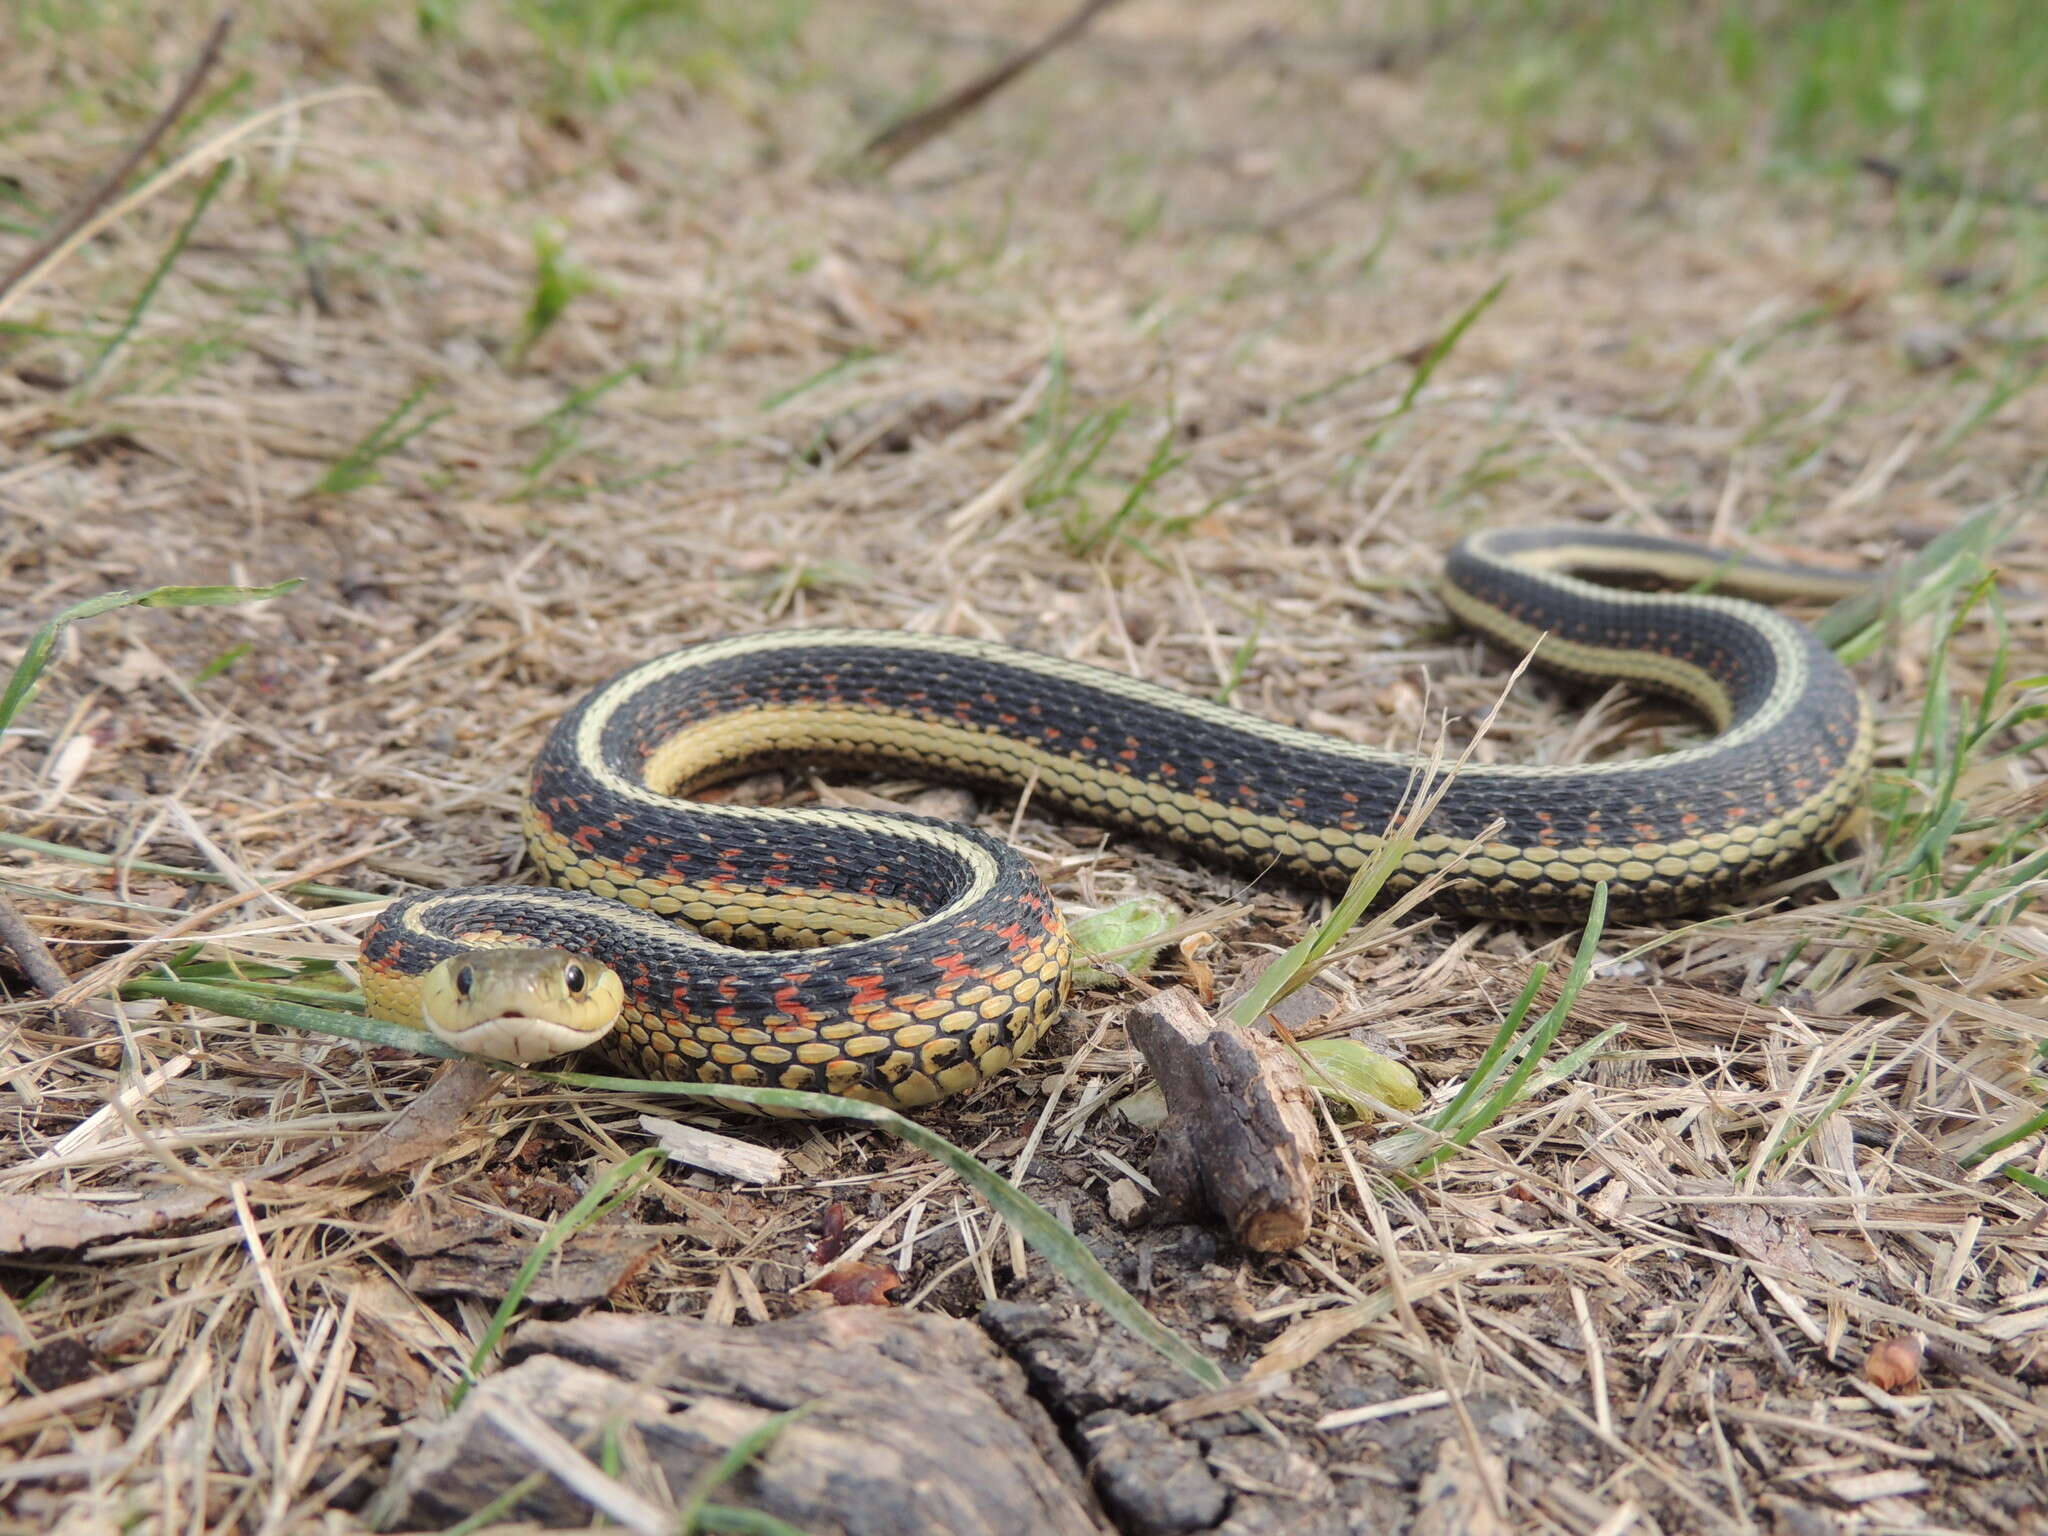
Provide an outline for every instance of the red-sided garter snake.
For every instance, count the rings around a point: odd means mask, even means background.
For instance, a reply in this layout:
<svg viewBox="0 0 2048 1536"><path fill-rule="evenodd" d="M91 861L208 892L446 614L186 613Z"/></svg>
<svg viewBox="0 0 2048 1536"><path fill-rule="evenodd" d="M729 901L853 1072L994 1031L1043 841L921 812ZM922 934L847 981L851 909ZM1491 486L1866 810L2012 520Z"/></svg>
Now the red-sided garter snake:
<svg viewBox="0 0 2048 1536"><path fill-rule="evenodd" d="M902 1106L926 1104L1001 1070L1039 1038L1066 998L1070 940L1049 896L1021 854L982 832L894 812L700 803L678 794L763 763L818 759L904 766L933 777L1033 786L1034 800L1167 839L1240 867L1340 885L1375 847L1409 780L1413 759L1316 735L1101 669L975 640L879 631L811 629L712 641L652 659L595 688L552 731L534 771L525 827L536 858L561 888L497 887L414 894L391 905L364 937L362 974L371 1009L490 1054L533 1060L591 1039L623 1000L611 1049L630 1069L661 1077L830 1091ZM1871 758L1869 711L1845 669L1803 626L1729 593L1839 596L1857 580L1630 534L1557 529L1480 533L1452 551L1442 591L1456 617L1551 669L1589 678L1620 678L1690 700L1719 727L1712 741L1648 759L1565 766L1468 765L1450 786L1390 885L1396 891L1439 868L1498 817L1505 826L1441 886L1439 907L1524 920L1576 918L1604 880L1616 910L1655 916L1699 908L1807 861L1856 801ZM1615 591L1565 571L1716 585L1713 595Z"/></svg>

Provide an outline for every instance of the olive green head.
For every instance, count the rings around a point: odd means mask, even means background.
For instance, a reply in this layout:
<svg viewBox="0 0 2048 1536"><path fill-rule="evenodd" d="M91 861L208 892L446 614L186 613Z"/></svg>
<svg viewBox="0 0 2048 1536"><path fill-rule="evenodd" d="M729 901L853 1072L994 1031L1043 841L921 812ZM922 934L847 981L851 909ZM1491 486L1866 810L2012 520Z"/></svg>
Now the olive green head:
<svg viewBox="0 0 2048 1536"><path fill-rule="evenodd" d="M437 1038L466 1051L523 1064L581 1049L605 1037L616 1021L624 1002L623 985L614 971L599 962L556 948L487 948L444 959L420 979L419 1019Z"/></svg>

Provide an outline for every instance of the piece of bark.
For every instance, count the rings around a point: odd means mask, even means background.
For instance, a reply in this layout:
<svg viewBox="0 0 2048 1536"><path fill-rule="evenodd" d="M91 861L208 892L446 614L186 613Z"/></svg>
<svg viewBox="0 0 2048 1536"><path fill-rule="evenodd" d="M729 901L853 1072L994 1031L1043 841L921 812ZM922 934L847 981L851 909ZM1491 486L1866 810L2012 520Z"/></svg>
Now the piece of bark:
<svg viewBox="0 0 2048 1536"><path fill-rule="evenodd" d="M73 1251L100 1242L126 1237L162 1233L173 1226L207 1214L225 1203L225 1197L210 1191L183 1189L119 1203L93 1201L74 1196L9 1195L0 1199L0 1254Z"/></svg>
<svg viewBox="0 0 2048 1536"><path fill-rule="evenodd" d="M11 955L16 967L45 1000L54 999L64 991L70 979L57 963L41 937L13 907L4 896L0 896L0 948ZM80 1038L109 1031L94 1028L94 1016L83 1009L52 1004L52 1013L63 1032Z"/></svg>
<svg viewBox="0 0 2048 1536"><path fill-rule="evenodd" d="M1118 1329L1102 1330L1082 1314L1033 1302L998 1301L985 1304L977 1318L982 1328L1025 1372L1035 1396L1065 1423L1113 1408L1136 1414L1152 1414L1187 1397L1186 1375Z"/></svg>
<svg viewBox="0 0 2048 1536"><path fill-rule="evenodd" d="M1160 1131L1150 1171L1166 1211L1219 1217L1239 1243L1258 1252L1279 1252L1297 1248L1309 1235L1315 1200L1317 1124L1309 1087L1293 1054L1279 1042L1209 1018L1187 989L1177 987L1158 994L1135 1007L1126 1027L1164 1091L1169 1114Z"/></svg>
<svg viewBox="0 0 2048 1536"><path fill-rule="evenodd" d="M406 1276L407 1288L417 1295L462 1295L488 1301L502 1300L533 1253L533 1233L502 1219L477 1215L457 1215L415 1207L410 1220L390 1231L389 1242L414 1262ZM546 1306L590 1306L614 1294L642 1269L658 1245L646 1232L614 1222L579 1231L564 1242L538 1270L525 1296L530 1304Z"/></svg>
<svg viewBox="0 0 2048 1536"><path fill-rule="evenodd" d="M524 1405L589 1457L616 1435L623 1465L650 1464L659 1477L635 1481L635 1491L666 1505L665 1489L688 1490L740 1440L777 1412L811 1405L710 1496L714 1502L766 1512L814 1536L954 1536L1107 1536L1108 1529L1048 1414L1030 1395L1021 1372L973 1325L954 1318L865 1308L836 1309L742 1329L692 1319L597 1313L568 1323L524 1325L507 1347L508 1368L482 1382L444 1422L416 1426L423 1439L397 1476L379 1514L400 1529L437 1528L467 1517L542 1467L502 1425L506 1405ZM545 1477L496 1518L569 1527L587 1522L591 1507L555 1477Z"/></svg>
<svg viewBox="0 0 2048 1536"><path fill-rule="evenodd" d="M564 1244L538 1271L524 1298L529 1304L544 1306L589 1306L609 1298L636 1276L654 1254L655 1242L628 1232L581 1232ZM487 1301L502 1300L532 1253L532 1241L507 1240L473 1244L416 1262L405 1276L408 1288L417 1295L461 1295Z"/></svg>

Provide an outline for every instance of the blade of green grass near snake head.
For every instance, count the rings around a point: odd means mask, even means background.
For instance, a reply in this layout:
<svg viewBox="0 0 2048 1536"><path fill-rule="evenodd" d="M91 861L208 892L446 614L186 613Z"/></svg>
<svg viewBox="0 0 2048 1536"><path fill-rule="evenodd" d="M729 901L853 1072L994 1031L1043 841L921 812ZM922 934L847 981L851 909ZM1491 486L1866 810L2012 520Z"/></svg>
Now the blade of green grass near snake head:
<svg viewBox="0 0 2048 1536"><path fill-rule="evenodd" d="M1114 1278L1076 1236L1008 1180L936 1132L887 1107L826 1095L788 1090L650 1080L573 1072L529 1072L528 1076L562 1085L609 1091L727 1100L814 1116L855 1120L876 1126L938 1159L954 1170L1071 1284L1147 1345L1208 1388L1224 1386L1228 1380L1214 1362L1159 1323ZM333 1010L152 975L133 979L120 989L124 997L154 997L272 1026L337 1036L446 1059L473 1059L418 1029Z"/></svg>
<svg viewBox="0 0 2048 1536"><path fill-rule="evenodd" d="M163 586L140 592L119 591L92 598L67 608L34 632L0 699L0 731L5 731L32 694L64 629L74 623L128 606L163 607L223 606L268 600L298 588L303 582L296 577L264 587L222 586Z"/></svg>
<svg viewBox="0 0 2048 1536"><path fill-rule="evenodd" d="M463 1379L449 1396L448 1411L458 1409L470 1389L482 1379L480 1373L515 1318L541 1268L562 1244L583 1228L603 1218L639 1191L640 1175L667 1156L664 1148L650 1146L597 1174L574 1206L545 1230L515 1276L463 1368Z"/></svg>
<svg viewBox="0 0 2048 1536"><path fill-rule="evenodd" d="M0 846L34 852L100 868L121 868L134 873L152 874L214 885L228 885L233 883L228 876L217 871L201 870L137 859L123 859L114 855L14 833L0 832ZM283 894L306 896L345 904L389 900L389 893L367 892L315 882L302 882L279 888Z"/></svg>

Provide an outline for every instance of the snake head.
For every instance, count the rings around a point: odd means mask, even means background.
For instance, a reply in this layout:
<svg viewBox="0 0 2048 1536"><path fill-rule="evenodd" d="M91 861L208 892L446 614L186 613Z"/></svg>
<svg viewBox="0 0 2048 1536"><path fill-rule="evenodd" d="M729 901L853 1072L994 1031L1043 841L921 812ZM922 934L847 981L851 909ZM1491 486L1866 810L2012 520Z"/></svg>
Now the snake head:
<svg viewBox="0 0 2048 1536"><path fill-rule="evenodd" d="M623 984L611 967L558 948L492 948L475 950L442 960L422 978L419 996L421 1021L434 1036L463 1050L521 1064L557 1056L595 1043L611 1030L624 1004Z"/></svg>

